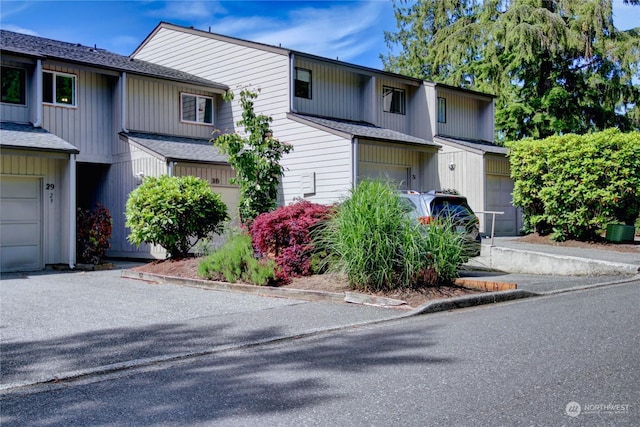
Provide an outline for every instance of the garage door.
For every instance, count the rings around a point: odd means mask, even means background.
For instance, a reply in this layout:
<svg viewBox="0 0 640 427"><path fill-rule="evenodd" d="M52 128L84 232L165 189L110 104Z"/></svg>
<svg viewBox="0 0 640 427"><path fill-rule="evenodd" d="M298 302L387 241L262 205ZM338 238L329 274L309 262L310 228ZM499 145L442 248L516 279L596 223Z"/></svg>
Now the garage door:
<svg viewBox="0 0 640 427"><path fill-rule="evenodd" d="M39 178L1 177L0 182L0 270L4 272L37 270L42 268L42 213L40 183Z"/></svg>
<svg viewBox="0 0 640 427"><path fill-rule="evenodd" d="M495 236L513 236L518 234L517 215L517 210L512 204L513 181L507 176L489 174L486 181L487 191L487 197L486 210L504 212L504 215L496 215L495 222ZM487 234L491 233L491 215L485 214L486 227L485 228Z"/></svg>
<svg viewBox="0 0 640 427"><path fill-rule="evenodd" d="M360 163L358 173L359 181L366 178L375 179L388 179L395 183L399 189L407 190L410 176L410 167L404 166L393 165L373 163Z"/></svg>

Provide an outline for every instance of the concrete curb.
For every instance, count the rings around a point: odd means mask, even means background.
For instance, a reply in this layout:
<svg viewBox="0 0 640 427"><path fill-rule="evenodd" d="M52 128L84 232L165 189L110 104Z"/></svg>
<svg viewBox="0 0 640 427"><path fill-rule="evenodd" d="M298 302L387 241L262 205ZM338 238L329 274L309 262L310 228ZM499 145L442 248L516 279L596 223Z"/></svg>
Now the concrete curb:
<svg viewBox="0 0 640 427"><path fill-rule="evenodd" d="M505 290L507 291L489 292L467 295L444 299L432 300L410 311L407 315L416 315L432 313L436 312L464 308L482 305L502 302L531 297L541 296L543 294L522 290Z"/></svg>
<svg viewBox="0 0 640 427"><path fill-rule="evenodd" d="M545 275L580 276L619 275L634 275L640 273L640 266L633 264L622 263L564 255L559 255L501 247L494 246L483 248L483 256L470 260L469 266L510 273Z"/></svg>

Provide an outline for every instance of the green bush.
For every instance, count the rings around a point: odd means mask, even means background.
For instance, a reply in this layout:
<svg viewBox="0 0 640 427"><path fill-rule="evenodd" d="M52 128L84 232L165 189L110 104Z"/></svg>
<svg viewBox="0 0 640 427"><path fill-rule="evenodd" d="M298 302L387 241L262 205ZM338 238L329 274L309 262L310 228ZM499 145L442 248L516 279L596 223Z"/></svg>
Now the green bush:
<svg viewBox="0 0 640 427"><path fill-rule="evenodd" d="M346 275L350 285L355 289L376 291L399 288L429 285L450 282L455 278L460 264L465 261L461 237L446 226L433 226L426 228L408 218L399 202L399 198L393 186L387 182L364 180L352 191L351 196L338 207L337 212L324 223L317 233L314 240L317 247L326 251L330 269Z"/></svg>
<svg viewBox="0 0 640 427"><path fill-rule="evenodd" d="M232 283L239 281L255 285L265 285L274 283L276 278L276 264L274 260L260 259L255 257L250 235L242 233L231 236L225 245L210 255L206 256L200 263L198 267L199 276L209 280L223 280Z"/></svg>
<svg viewBox="0 0 640 427"><path fill-rule="evenodd" d="M213 193L206 181L192 176L178 177L147 177L137 189L130 193L126 206L126 226L130 228L129 241L139 246L143 242L163 246L170 257L175 258L186 256L191 248L201 239L213 233L220 233L223 229L223 224L228 218L226 205L222 202L220 194Z"/></svg>
<svg viewBox="0 0 640 427"><path fill-rule="evenodd" d="M523 140L508 144L510 149L511 176L514 180L513 203L523 209L527 230L551 235L556 241L571 238L587 240L594 239L607 224L621 222L632 226L640 213L640 132L622 133L614 128L606 131L579 136L575 135L555 136L540 140Z"/></svg>

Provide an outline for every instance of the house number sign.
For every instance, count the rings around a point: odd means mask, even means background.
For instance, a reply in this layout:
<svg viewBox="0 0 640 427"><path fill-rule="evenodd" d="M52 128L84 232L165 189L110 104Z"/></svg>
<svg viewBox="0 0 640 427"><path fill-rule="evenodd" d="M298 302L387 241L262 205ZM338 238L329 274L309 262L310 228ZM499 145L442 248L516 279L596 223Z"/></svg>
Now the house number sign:
<svg viewBox="0 0 640 427"><path fill-rule="evenodd" d="M55 184L51 183L46 183L45 185L45 189L48 191L50 191L49 196L50 203L53 204L54 202L54 195L53 191L55 187Z"/></svg>

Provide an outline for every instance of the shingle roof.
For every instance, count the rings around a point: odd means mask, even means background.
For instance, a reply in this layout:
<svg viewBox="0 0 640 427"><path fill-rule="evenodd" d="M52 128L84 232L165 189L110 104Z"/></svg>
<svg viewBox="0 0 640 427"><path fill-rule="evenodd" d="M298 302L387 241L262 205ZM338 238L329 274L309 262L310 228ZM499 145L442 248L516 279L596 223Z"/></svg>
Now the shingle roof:
<svg viewBox="0 0 640 427"><path fill-rule="evenodd" d="M167 161L183 161L203 163L227 163L227 156L223 154L207 139L203 139L173 136L136 132L130 132L128 133L120 133L120 135L141 146L161 156Z"/></svg>
<svg viewBox="0 0 640 427"><path fill-rule="evenodd" d="M416 137L393 130L379 127L365 122L348 121L339 119L313 116L298 114L289 114L288 117L304 122L310 122L319 126L330 129L356 137L381 141L392 141L396 142L414 144L436 148L441 146L424 139Z"/></svg>
<svg viewBox="0 0 640 427"><path fill-rule="evenodd" d="M0 122L0 146L4 148L9 148L30 149L42 151L53 151L79 154L78 148L61 138L41 128L37 128L29 124L24 124L5 122Z"/></svg>
<svg viewBox="0 0 640 427"><path fill-rule="evenodd" d="M0 50L44 59L53 58L72 62L142 75L216 88L222 90L227 90L228 86L187 73L148 62L116 54L103 49L48 39L0 29Z"/></svg>
<svg viewBox="0 0 640 427"><path fill-rule="evenodd" d="M480 152L496 154L500 154L507 155L508 149L506 148L487 141L475 140L467 140L456 138L440 136L435 136L434 140L443 144L449 144L449 143L476 150Z"/></svg>

